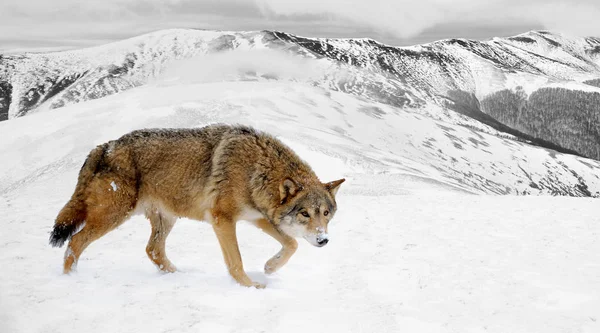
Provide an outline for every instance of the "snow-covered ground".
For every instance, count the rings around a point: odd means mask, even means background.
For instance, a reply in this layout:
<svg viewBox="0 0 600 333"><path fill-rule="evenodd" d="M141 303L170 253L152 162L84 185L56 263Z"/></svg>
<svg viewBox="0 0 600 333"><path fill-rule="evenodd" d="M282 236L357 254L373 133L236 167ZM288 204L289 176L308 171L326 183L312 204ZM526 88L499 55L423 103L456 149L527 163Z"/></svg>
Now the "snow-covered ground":
<svg viewBox="0 0 600 333"><path fill-rule="evenodd" d="M578 182L571 171L584 178L591 192L600 191L599 162L551 152L347 95L297 83L258 81L182 84L167 80L109 97L0 123L0 268L0 332L390 332L600 332L600 224L597 199L541 196L498 196L494 193L547 193L530 187L530 183L572 186ZM149 223L138 216L94 243L84 252L77 272L69 276L62 275L63 250L49 247L47 239L57 212L71 195L79 168L90 148L135 129L146 127L194 127L216 122L246 123L274 133L306 159L324 181L346 176L338 196L338 212L330 227L331 244L317 249L304 242L289 263L272 277L262 274L263 263L279 250L279 245L250 225L239 225L239 238L245 268L254 279L267 283L265 290L246 289L235 284L226 271L217 241L208 224L181 219L167 241L168 256L180 270L174 274L160 274L147 258L144 249L150 233Z"/></svg>
<svg viewBox="0 0 600 333"><path fill-rule="evenodd" d="M0 240L0 263L4 270L0 278L0 332L290 332L600 332L600 250L597 200L557 197L478 196L436 191L379 196L339 194L339 211L330 227L331 241L325 248L315 248L304 241L289 263L273 276L265 276L261 270L266 260L279 249L279 245L253 227L243 224L239 227L240 245L246 269L253 278L268 283L265 290L246 289L235 284L225 269L216 238L207 224L186 220L180 220L169 238L167 252L180 271L174 274L160 274L146 257L144 250L150 231L149 223L138 216L93 244L84 254L77 273L67 276L61 274L62 251L47 246L48 231L53 218L69 191L69 176L55 179L52 190L47 183L24 190L2 201L3 231Z"/></svg>

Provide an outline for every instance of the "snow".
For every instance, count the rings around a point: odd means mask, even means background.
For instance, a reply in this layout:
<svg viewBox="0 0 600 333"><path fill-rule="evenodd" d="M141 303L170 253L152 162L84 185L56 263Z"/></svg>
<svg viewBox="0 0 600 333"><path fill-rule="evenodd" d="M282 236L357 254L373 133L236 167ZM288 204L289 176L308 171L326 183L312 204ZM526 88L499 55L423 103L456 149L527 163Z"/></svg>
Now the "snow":
<svg viewBox="0 0 600 333"><path fill-rule="evenodd" d="M540 88L561 88L571 90L577 90L585 92L598 93L600 93L600 88L590 85L582 83L574 82L562 82L558 83L554 83L548 84Z"/></svg>
<svg viewBox="0 0 600 333"><path fill-rule="evenodd" d="M0 276L1 332L76 332L85 327L85 332L198 332L304 332L308 331L373 332L407 331L414 332L597 332L600 328L600 280L597 200L559 197L476 196L454 193L364 196L339 193L339 209L330 227L330 243L322 248L315 248L302 240L295 256L276 275L265 277L261 271L265 261L279 250L279 245L250 225L239 225L240 246L246 269L254 279L268 283L265 290L246 289L235 284L227 275L216 239L208 225L188 220L179 221L168 239L167 252L180 271L174 274L159 274L143 252L150 231L149 223L138 216L90 246L79 263L78 272L69 276L61 275L62 250L47 247L47 235L52 219L70 190L69 185L59 188L64 197L49 197L45 184L15 194L2 203L2 212L8 212L1 238L0 261L5 270ZM72 173L61 178L68 184ZM38 202L29 200L37 194Z"/></svg>
<svg viewBox="0 0 600 333"><path fill-rule="evenodd" d="M117 191L118 188L115 182L113 180L110 185L111 185L113 191Z"/></svg>
<svg viewBox="0 0 600 333"><path fill-rule="evenodd" d="M585 179L591 192L600 191L600 165L595 161L561 154L504 139L342 93L292 82L247 81L241 82L180 82L172 78L111 96L0 123L0 210L2 214L0 249L0 332L253 332L587 332L600 332L600 256L598 199L546 196L551 192L530 188L528 183L545 179L555 185L576 186L572 170ZM277 135L307 161L324 182L346 177L338 193L338 211L328 227L329 244L319 249L300 239L298 251L280 271L267 277L262 271L266 260L280 250L280 245L246 222L239 225L238 236L246 270L253 279L268 285L263 291L239 286L228 276L216 238L208 223L179 219L167 242L167 254L180 271L173 274L160 274L144 251L150 232L149 222L139 215L91 245L83 254L75 274L62 275L63 249L50 248L47 241L55 216L73 192L79 169L90 149L134 129L149 127L196 127L218 122L249 124ZM528 191L539 196L495 195Z"/></svg>

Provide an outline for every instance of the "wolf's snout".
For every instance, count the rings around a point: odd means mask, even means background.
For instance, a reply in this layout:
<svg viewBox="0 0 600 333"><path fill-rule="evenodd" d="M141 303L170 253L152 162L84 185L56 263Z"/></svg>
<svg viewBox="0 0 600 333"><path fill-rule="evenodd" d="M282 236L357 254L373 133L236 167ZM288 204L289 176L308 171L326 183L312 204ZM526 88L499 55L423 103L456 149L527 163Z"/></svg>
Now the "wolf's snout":
<svg viewBox="0 0 600 333"><path fill-rule="evenodd" d="M327 239L329 238L317 238L317 242L318 246L322 247L323 246L327 244L329 240Z"/></svg>
<svg viewBox="0 0 600 333"><path fill-rule="evenodd" d="M319 246L323 246L327 244L328 243L328 239L321 239L317 240L317 242Z"/></svg>

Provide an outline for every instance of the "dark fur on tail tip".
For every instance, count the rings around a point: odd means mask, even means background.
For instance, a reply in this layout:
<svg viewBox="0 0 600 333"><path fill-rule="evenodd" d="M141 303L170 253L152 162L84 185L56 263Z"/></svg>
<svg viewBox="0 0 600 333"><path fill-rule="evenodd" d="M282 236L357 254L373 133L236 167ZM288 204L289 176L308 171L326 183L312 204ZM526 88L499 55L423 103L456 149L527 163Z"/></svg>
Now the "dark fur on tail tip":
<svg viewBox="0 0 600 333"><path fill-rule="evenodd" d="M62 247L66 241L72 237L76 230L77 226L74 224L65 225L64 223L59 225L55 225L53 230L50 236L49 242L52 247Z"/></svg>

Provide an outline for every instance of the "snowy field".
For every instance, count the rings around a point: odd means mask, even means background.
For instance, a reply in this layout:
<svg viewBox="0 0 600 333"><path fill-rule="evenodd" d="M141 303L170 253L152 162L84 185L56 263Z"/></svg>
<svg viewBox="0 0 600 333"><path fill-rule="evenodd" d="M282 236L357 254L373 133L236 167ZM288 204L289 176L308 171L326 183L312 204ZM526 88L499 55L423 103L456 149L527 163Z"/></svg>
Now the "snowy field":
<svg viewBox="0 0 600 333"><path fill-rule="evenodd" d="M600 332L600 250L597 200L547 197L480 196L434 191L427 193L387 196L364 196L340 194L338 214L330 227L331 242L319 250L302 241L296 254L281 271L270 277L261 273L264 262L279 249L279 245L250 225L242 224L239 229L240 246L246 269L254 279L268 283L265 290L248 289L235 284L225 269L217 241L209 225L189 220L180 220L168 240L167 252L180 271L174 274L160 274L147 258L144 249L150 233L149 223L138 216L90 246L81 259L78 272L69 276L61 275L62 250L50 248L47 243L51 222L70 188L59 184L67 179L56 179L51 195L45 183L3 199L3 230L0 242L0 263L4 271L0 279L1 332L217 332L590 332Z"/></svg>
<svg viewBox="0 0 600 333"><path fill-rule="evenodd" d="M558 154L506 140L383 106L367 109L354 97L293 84L242 82L234 84L194 84L178 87L158 84L66 108L40 112L0 124L0 268L0 333L41 332L378 332L600 332L600 224L598 199L540 196L497 196L498 188L524 189L530 181L547 178L548 170L568 184L569 178L551 163L569 166L599 190L597 162ZM265 261L280 249L277 243L250 225L241 224L238 229L244 265L251 277L268 285L264 291L240 287L228 276L216 238L207 223L180 219L167 241L167 252L179 271L173 274L160 274L146 256L145 246L150 233L150 223L138 216L94 243L83 253L77 272L67 277L62 274L63 249L50 248L47 241L56 215L72 193L78 171L89 149L139 127L195 127L220 121L247 123L276 134L311 164L323 181L347 177L338 195L338 211L330 227L330 244L317 249L302 240L295 256L277 273L268 277L261 272ZM519 167L529 171L525 177Z"/></svg>

